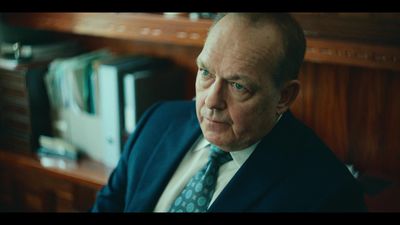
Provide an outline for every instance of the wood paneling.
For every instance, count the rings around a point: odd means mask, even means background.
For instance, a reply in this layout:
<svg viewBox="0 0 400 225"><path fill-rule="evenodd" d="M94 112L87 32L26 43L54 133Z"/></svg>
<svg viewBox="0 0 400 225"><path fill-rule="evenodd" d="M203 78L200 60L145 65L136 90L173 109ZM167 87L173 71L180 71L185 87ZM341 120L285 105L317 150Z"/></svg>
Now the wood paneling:
<svg viewBox="0 0 400 225"><path fill-rule="evenodd" d="M399 97L400 78L399 74L387 71L375 71L362 69L358 69L353 72L354 75L351 80L352 94L349 98L349 104L351 104L353 112L350 116L351 122L349 124L351 132L350 137L353 141L349 147L349 152L353 161L363 168L370 170L380 171L388 174L400 176L400 151L399 147L400 125L399 114L400 116L400 104L398 100L392 97Z"/></svg>
<svg viewBox="0 0 400 225"><path fill-rule="evenodd" d="M322 38L331 38L345 40L362 41L373 42L381 44L391 44L399 46L400 44L400 13L360 13L362 12L354 13L320 13L317 12L313 13L291 13L296 18L303 28L307 37Z"/></svg>
<svg viewBox="0 0 400 225"><path fill-rule="evenodd" d="M383 129L386 131L382 137L382 145L384 150L385 160L389 160L383 162L384 166L383 167L391 171L395 171L398 176L400 176L400 124L400 78L399 73L390 73L386 79L387 88L385 98L385 109L383 112L382 118L384 118L384 124Z"/></svg>
<svg viewBox="0 0 400 225"><path fill-rule="evenodd" d="M362 171L372 171L381 173L400 180L400 142L398 138L400 134L400 104L399 100L400 73L388 70L376 70L357 67L350 67L337 65L306 63L303 67L299 78L302 82L302 90L292 109L294 113L315 131L337 155L341 159L345 162L353 164Z"/></svg>
<svg viewBox="0 0 400 225"><path fill-rule="evenodd" d="M307 48L305 58L306 62L311 62L335 64L356 66L374 69L387 69L400 71L400 48L397 46L393 46L378 44L349 41L326 39L307 37Z"/></svg>
<svg viewBox="0 0 400 225"><path fill-rule="evenodd" d="M94 202L98 190L106 183L111 172L111 168L108 168L101 164L88 159L84 159L77 162L75 168L65 168L54 166L50 167L37 158L35 155L27 156L19 154L6 152L0 148L0 211L26 211L49 212L87 212Z"/></svg>
<svg viewBox="0 0 400 225"><path fill-rule="evenodd" d="M348 137L347 132L347 98L348 90L347 86L349 77L348 72L345 68L338 66L307 63L304 64L300 75L300 79L302 83L302 88L299 97L293 106L294 113L316 131L321 138L326 141L331 148L334 149L338 157L344 161L348 161L347 154Z"/></svg>

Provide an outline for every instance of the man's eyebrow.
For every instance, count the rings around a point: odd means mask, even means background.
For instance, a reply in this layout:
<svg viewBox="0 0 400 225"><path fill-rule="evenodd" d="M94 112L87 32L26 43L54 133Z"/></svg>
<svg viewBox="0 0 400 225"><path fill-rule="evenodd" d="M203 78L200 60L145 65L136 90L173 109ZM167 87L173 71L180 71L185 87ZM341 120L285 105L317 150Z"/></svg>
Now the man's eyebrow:
<svg viewBox="0 0 400 225"><path fill-rule="evenodd" d="M237 74L235 74L233 75L225 78L228 80L236 81L237 80L242 80L247 83L254 83L254 81L252 79L248 78L248 76Z"/></svg>
<svg viewBox="0 0 400 225"><path fill-rule="evenodd" d="M259 86L257 81L252 79L245 75L235 74L234 75L226 77L225 79L231 81L237 81L239 80L243 81L248 85L249 85L253 88L257 88Z"/></svg>
<svg viewBox="0 0 400 225"><path fill-rule="evenodd" d="M206 67L207 69L207 67L203 61L198 57L196 59L196 63L198 67Z"/></svg>

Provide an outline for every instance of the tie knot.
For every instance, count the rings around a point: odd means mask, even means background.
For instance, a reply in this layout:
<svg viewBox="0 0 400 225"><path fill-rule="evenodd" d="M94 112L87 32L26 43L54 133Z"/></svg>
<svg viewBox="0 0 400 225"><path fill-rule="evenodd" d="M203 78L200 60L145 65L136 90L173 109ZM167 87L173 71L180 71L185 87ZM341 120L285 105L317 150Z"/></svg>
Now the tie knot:
<svg viewBox="0 0 400 225"><path fill-rule="evenodd" d="M213 160L218 162L219 165L221 165L233 159L232 158L230 154L231 153L222 150L216 146L215 145L211 145L210 150L209 160Z"/></svg>

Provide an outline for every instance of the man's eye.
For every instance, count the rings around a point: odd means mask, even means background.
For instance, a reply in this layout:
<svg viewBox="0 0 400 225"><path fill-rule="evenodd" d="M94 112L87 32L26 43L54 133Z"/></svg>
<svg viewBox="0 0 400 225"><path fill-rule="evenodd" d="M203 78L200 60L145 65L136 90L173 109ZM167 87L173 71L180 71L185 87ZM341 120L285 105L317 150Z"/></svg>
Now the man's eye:
<svg viewBox="0 0 400 225"><path fill-rule="evenodd" d="M242 85L238 83L234 82L231 83L231 84L233 88L239 91L244 91L245 89L246 88Z"/></svg>
<svg viewBox="0 0 400 225"><path fill-rule="evenodd" d="M201 67L199 70L201 75L205 77L209 75L209 71L205 69L201 69Z"/></svg>

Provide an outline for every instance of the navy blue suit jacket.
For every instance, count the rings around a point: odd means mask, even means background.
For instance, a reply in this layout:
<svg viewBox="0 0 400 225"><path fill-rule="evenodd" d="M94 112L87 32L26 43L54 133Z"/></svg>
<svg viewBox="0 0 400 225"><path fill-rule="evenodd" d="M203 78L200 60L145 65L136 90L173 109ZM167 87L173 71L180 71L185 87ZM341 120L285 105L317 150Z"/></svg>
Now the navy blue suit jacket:
<svg viewBox="0 0 400 225"><path fill-rule="evenodd" d="M346 168L312 131L292 116L291 112L286 112L276 126L261 141L253 153L237 172L209 209L210 212L262 212L347 211L360 211L365 210L361 188ZM125 146L120 160L116 168L111 175L107 185L100 190L92 208L92 212L152 212L160 196L183 157L197 139L201 133L195 110L195 105L193 101L161 102L153 106L143 115L134 132L130 137Z"/></svg>

